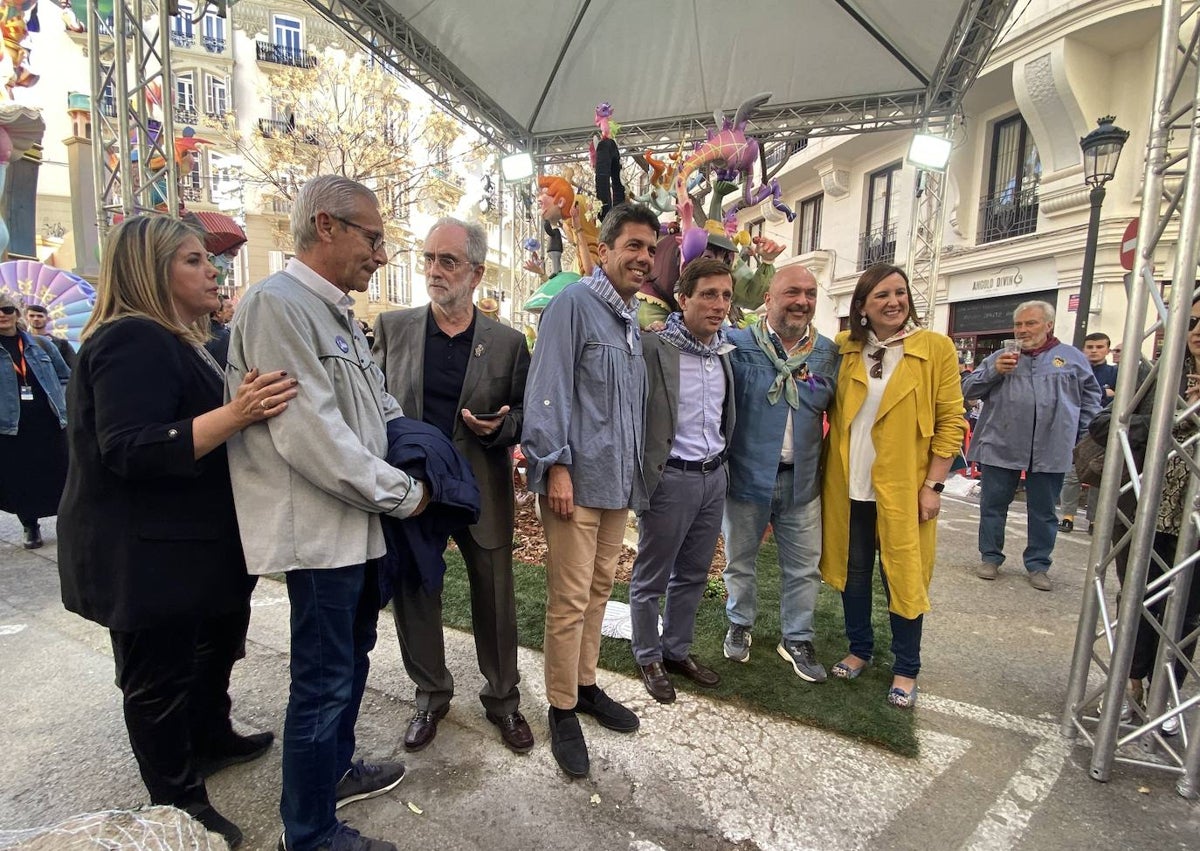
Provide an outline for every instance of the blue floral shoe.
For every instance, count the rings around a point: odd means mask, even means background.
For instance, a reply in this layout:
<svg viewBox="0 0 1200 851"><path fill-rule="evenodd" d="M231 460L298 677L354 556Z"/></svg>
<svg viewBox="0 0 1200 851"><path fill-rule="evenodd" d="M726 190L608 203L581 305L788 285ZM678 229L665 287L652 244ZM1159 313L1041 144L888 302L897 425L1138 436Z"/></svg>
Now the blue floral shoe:
<svg viewBox="0 0 1200 851"><path fill-rule="evenodd" d="M917 702L918 694L918 688L915 683L911 691L906 691L898 687L893 686L890 690L887 696L888 703L900 709L910 710L914 708Z"/></svg>
<svg viewBox="0 0 1200 851"><path fill-rule="evenodd" d="M863 664L856 668L850 666L843 660L832 666L830 673L833 677L845 680L852 680L860 676L863 672L870 664L869 660L863 661Z"/></svg>

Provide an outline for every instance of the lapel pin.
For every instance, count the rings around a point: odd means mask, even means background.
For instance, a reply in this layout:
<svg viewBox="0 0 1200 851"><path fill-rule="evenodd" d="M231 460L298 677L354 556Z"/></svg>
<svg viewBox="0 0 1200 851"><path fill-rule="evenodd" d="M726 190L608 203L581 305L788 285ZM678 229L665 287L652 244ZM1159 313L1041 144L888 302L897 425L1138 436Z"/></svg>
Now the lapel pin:
<svg viewBox="0 0 1200 851"><path fill-rule="evenodd" d="M474 350L474 357L481 357L484 351L484 348L482 344L477 344Z"/></svg>

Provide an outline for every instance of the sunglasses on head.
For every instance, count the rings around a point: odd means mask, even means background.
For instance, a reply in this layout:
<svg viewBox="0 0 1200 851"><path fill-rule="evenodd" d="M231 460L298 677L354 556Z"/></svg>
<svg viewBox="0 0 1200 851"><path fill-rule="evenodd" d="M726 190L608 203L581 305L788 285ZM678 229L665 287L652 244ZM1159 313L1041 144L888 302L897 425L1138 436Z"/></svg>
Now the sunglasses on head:
<svg viewBox="0 0 1200 851"><path fill-rule="evenodd" d="M0 313L7 315L17 315L21 312L18 308L10 306L0 306Z"/></svg>

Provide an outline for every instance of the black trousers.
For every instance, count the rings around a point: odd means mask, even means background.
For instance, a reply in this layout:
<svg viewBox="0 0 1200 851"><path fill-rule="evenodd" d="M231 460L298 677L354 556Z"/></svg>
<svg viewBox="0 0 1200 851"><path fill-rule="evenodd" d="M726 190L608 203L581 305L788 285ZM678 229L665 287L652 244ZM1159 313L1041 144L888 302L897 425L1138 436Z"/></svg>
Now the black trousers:
<svg viewBox="0 0 1200 851"><path fill-rule="evenodd" d="M110 630L116 668L116 681L123 694L124 718L135 758L152 803L186 807L208 803L204 782L196 770L196 760L232 732L228 687L233 663L243 656L250 613L249 600L241 611L190 622L136 631Z"/></svg>
<svg viewBox="0 0 1200 851"><path fill-rule="evenodd" d="M471 600L472 622L479 668L486 680L479 697L487 711L502 716L516 711L519 705L515 595L512 566L512 546L486 550L476 543L467 529L452 536L462 554L467 568ZM440 590L431 594L424 589L396 586L392 606L405 669L417 687L416 705L419 710L436 711L449 704L454 692L453 678L446 666L442 619L442 599Z"/></svg>
<svg viewBox="0 0 1200 851"><path fill-rule="evenodd" d="M1130 671L1130 679L1153 678L1154 664L1159 644L1159 634L1144 613L1139 619ZM1200 575L1193 574L1188 596L1185 604L1181 636L1186 636L1200 627ZM1176 536L1156 531L1152 548L1166 564L1173 565L1178 540ZM1123 585L1127 564L1128 548L1124 548L1116 561L1118 579ZM1151 558L1147 575L1147 583L1162 575L1163 569ZM1165 611L1166 603L1165 597L1150 608L1156 620L1160 624ZM1174 659L1173 665L1177 681L1182 682L1185 672L1184 664L1178 659ZM1180 648L1189 659L1193 657L1196 645L1195 640Z"/></svg>

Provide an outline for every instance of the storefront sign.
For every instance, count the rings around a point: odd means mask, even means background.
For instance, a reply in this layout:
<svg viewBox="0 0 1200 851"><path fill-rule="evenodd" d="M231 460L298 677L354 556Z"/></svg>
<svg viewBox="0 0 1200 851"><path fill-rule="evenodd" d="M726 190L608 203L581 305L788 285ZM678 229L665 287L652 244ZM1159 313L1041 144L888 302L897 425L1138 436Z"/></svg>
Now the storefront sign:
<svg viewBox="0 0 1200 851"><path fill-rule="evenodd" d="M1054 258L1046 258L998 267L993 267L951 276L948 281L948 295L951 302L993 298L1017 293L1038 292L1057 288L1057 273Z"/></svg>
<svg viewBox="0 0 1200 851"><path fill-rule="evenodd" d="M951 304L950 334L1002 332L1011 332L1013 327L1013 312L1022 302L1033 300L1042 300L1054 305L1057 297L1055 290L1034 293L1019 293L991 299Z"/></svg>

